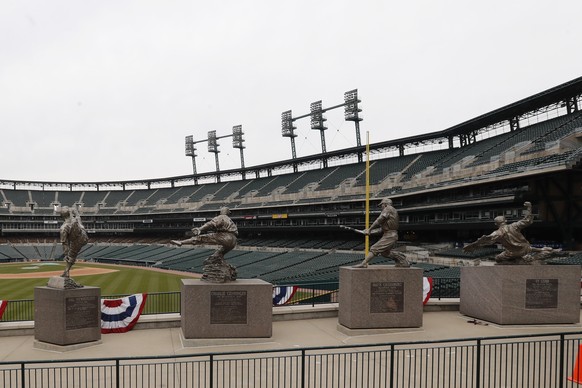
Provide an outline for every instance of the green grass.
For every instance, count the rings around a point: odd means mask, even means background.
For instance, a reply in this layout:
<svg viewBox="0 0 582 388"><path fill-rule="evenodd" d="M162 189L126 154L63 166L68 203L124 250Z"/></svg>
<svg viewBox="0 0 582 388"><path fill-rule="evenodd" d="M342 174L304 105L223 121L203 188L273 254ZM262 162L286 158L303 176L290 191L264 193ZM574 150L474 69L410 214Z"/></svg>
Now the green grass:
<svg viewBox="0 0 582 388"><path fill-rule="evenodd" d="M73 269L88 267L106 268L117 270L111 273L85 276L73 276L74 280L85 286L100 287L102 296L111 295L181 291L181 279L193 277L186 272L182 275L149 270L139 267L126 267L111 265L98 265L87 263L76 263ZM34 279L0 279L0 300L10 300L33 299L34 287L46 286L49 277ZM64 263L54 263L58 265L39 266L39 268L26 268L36 266L41 263L12 263L0 265L0 274L30 273L50 271L64 271Z"/></svg>

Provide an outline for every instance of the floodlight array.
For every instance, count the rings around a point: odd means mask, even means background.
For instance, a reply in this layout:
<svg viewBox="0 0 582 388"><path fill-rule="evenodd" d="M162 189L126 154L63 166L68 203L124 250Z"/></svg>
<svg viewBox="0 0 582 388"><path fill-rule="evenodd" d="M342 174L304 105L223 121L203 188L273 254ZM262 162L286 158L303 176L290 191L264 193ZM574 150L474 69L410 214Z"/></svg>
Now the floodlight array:
<svg viewBox="0 0 582 388"><path fill-rule="evenodd" d="M358 98L358 94L357 89L355 89L344 93L344 117L346 121L362 121L363 119L358 113L362 111L358 105L361 101Z"/></svg>
<svg viewBox="0 0 582 388"><path fill-rule="evenodd" d="M242 125L235 125L237 126L233 126L233 148L244 149L245 147L243 143L244 143L244 141L243 137L244 133L242 130Z"/></svg>
<svg viewBox="0 0 582 388"><path fill-rule="evenodd" d="M195 157L197 156L192 134L185 137L185 154L186 156Z"/></svg>
<svg viewBox="0 0 582 388"><path fill-rule="evenodd" d="M217 139L216 130L211 130L213 131L208 131L208 152L217 153L221 152L218 150L219 145Z"/></svg>
<svg viewBox="0 0 582 388"><path fill-rule="evenodd" d="M293 111L289 110L282 113L281 116L282 136L285 137L297 137L297 135L294 131L296 128L293 124L292 112Z"/></svg>
<svg viewBox="0 0 582 388"><path fill-rule="evenodd" d="M310 105L311 129L318 130L326 130L324 123L327 119L323 115L322 100L311 103Z"/></svg>

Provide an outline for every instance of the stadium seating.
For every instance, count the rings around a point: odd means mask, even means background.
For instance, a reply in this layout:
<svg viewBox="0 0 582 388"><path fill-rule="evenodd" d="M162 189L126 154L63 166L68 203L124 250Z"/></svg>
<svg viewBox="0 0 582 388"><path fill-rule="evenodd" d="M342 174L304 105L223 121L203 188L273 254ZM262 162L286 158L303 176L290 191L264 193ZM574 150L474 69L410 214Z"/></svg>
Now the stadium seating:
<svg viewBox="0 0 582 388"><path fill-rule="evenodd" d="M362 198L365 181L364 163L354 163L344 165L260 178L184 186L98 192L89 190L81 191L50 191L1 189L2 193L12 207L0 206L0 214L29 213L53 215L55 202L67 207L82 203L81 214L119 215L144 214L159 212L180 212L196 209L203 211L213 211L225 206L238 209L293 205L297 206L320 202L357 200ZM562 164L566 164L573 155L577 155L572 163L578 163L581 157L572 149L566 149L547 155L540 155L548 144L569 136L582 125L582 114L575 113L531 125L517 130L476 142L460 148L440 150L374 160L370 163L370 183L375 197L409 193L425 188L428 184L444 186L461 183L465 180L518 173L530 169ZM339 187L344 182L348 182L347 186L360 191L360 194L342 192ZM460 164L467 171L455 177L453 166ZM300 193L304 188L312 184L314 192ZM509 151L515 152L511 159L502 157ZM478 175L471 173L471 168L480 168ZM484 169L480 167L492 162L499 161ZM280 197L272 195L277 188Z"/></svg>
<svg viewBox="0 0 582 388"><path fill-rule="evenodd" d="M401 157L394 157L383 159L373 161L370 165L370 185L375 185L379 184L388 177L393 174L400 173L405 174L407 166L411 165L415 161L421 157L420 155L408 155ZM365 185L365 176L358 181L357 185L361 186Z"/></svg>
<svg viewBox="0 0 582 388"><path fill-rule="evenodd" d="M56 201L56 196L57 192L51 191L30 191L30 195L32 202L36 204L39 208L51 208Z"/></svg>
<svg viewBox="0 0 582 388"><path fill-rule="evenodd" d="M261 189L264 192L270 193L272 189L273 189L279 186L277 183L278 176L274 176L270 177L265 177L252 179L244 186L239 190L239 196L242 198L256 196Z"/></svg>
<svg viewBox="0 0 582 388"><path fill-rule="evenodd" d="M540 134L533 139L533 146L527 150L527 153L533 153L544 150L547 144L556 141L572 132L573 130L582 126L582 113L579 112L572 115L563 116L553 120L549 120L540 124L544 128L538 133Z"/></svg>
<svg viewBox="0 0 582 388"><path fill-rule="evenodd" d="M57 194L56 198L56 202L62 204L66 206L71 206L77 203L80 203L82 197L84 193L82 191L72 192L62 191L58 191Z"/></svg>
<svg viewBox="0 0 582 388"><path fill-rule="evenodd" d="M30 202L29 191L27 190L19 190L3 189L4 194L8 201L12 202L13 205L19 207L28 207L28 203Z"/></svg>
<svg viewBox="0 0 582 388"><path fill-rule="evenodd" d="M97 208L99 203L100 204L105 202L105 197L111 193L109 192L87 191L83 191L81 199L85 207L92 208ZM120 197L123 196L123 199L127 198L130 193L131 192L119 191ZM76 202L67 202L63 201L60 201L62 206L72 206ZM117 204L120 200L114 203Z"/></svg>
<svg viewBox="0 0 582 388"><path fill-rule="evenodd" d="M358 177L365 173L365 165L359 164L352 164L346 165L338 166L320 181L318 186L315 190L319 191L335 189L343 182L349 179L356 181L358 180Z"/></svg>
<svg viewBox="0 0 582 388"><path fill-rule="evenodd" d="M248 184L248 181L230 181L225 183L214 195L213 201L224 201L231 196L239 192L242 188Z"/></svg>

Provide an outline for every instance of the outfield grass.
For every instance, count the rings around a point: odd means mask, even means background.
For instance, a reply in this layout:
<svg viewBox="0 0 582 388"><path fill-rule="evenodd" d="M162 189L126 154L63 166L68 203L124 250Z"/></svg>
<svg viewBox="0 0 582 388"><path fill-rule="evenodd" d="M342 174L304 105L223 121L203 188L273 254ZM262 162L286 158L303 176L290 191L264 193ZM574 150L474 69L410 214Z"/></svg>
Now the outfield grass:
<svg viewBox="0 0 582 388"><path fill-rule="evenodd" d="M101 295L110 295L181 291L181 279L194 277L186 272L184 275L150 270L139 267L130 267L110 265L98 265L87 263L76 263L73 269L89 267L113 269L117 271L103 274L72 277L75 281L86 286L101 287ZM0 279L0 300L10 300L33 299L34 288L40 286L46 286L49 276L41 278L9 279ZM31 274L49 271L64 271L64 264L60 262L43 265L45 263L25 262L0 264L0 274L27 273Z"/></svg>

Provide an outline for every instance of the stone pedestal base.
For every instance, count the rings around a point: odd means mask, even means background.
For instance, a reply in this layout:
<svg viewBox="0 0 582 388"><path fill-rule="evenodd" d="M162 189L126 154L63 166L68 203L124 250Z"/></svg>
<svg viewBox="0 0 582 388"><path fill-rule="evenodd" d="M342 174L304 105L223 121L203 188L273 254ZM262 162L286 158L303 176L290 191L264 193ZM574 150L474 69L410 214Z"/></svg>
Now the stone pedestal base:
<svg viewBox="0 0 582 388"><path fill-rule="evenodd" d="M35 319L34 328L35 340L61 346L92 342L101 340L101 321L100 288L94 287L87 287L72 289L59 289L48 287L35 287L34 293Z"/></svg>
<svg viewBox="0 0 582 388"><path fill-rule="evenodd" d="M357 329L421 327L423 317L422 268L401 268L383 265L371 265L367 268L340 267L339 310L339 324L350 329Z"/></svg>
<svg viewBox="0 0 582 388"><path fill-rule="evenodd" d="M262 280L243 279L225 283L212 283L190 279L182 279L181 310L181 323L184 339L209 338L267 338L272 336L272 285Z"/></svg>
<svg viewBox="0 0 582 388"><path fill-rule="evenodd" d="M465 315L499 324L555 324L576 323L580 322L580 266L534 265L500 265L487 267L461 267L460 312Z"/></svg>

